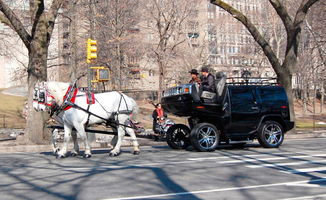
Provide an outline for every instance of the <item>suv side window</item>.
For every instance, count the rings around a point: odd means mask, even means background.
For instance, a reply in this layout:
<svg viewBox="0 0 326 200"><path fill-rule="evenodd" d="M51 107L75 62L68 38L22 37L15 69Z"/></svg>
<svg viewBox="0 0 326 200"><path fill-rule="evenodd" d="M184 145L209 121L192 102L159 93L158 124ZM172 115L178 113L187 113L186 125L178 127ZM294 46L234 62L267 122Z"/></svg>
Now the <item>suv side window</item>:
<svg viewBox="0 0 326 200"><path fill-rule="evenodd" d="M232 88L231 93L231 104L232 112L247 112L251 111L251 107L252 105L255 101L252 88Z"/></svg>
<svg viewBox="0 0 326 200"><path fill-rule="evenodd" d="M264 88L259 88L260 92L260 96L263 103L264 104L274 104L278 102L283 102L281 103L287 102L287 98L286 93L284 89L285 88L279 87L268 87Z"/></svg>

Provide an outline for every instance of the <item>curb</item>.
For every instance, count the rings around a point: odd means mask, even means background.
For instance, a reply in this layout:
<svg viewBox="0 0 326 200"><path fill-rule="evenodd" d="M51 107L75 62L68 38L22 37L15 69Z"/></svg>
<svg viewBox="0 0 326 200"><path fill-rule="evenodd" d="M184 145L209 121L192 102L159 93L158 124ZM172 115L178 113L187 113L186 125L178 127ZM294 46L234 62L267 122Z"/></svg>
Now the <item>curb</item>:
<svg viewBox="0 0 326 200"><path fill-rule="evenodd" d="M52 145L48 144L49 145L18 145L8 144L4 144L0 146L0 154L11 153L24 153L31 152L29 153L46 152L52 152ZM291 133L285 134L285 139L298 139L319 138L326 138L326 130L321 130L323 131L316 131L308 133L295 133L297 134ZM168 144L165 142L156 142L151 139L139 138L138 139L138 140L140 147L145 146L163 146ZM93 150L94 149L109 149L109 148L106 143L99 143L93 142L91 145ZM126 137L123 142L122 147L132 147L132 142L130 138ZM72 144L69 144L69 149L73 148ZM80 145L80 149L83 150L83 145Z"/></svg>
<svg viewBox="0 0 326 200"><path fill-rule="evenodd" d="M43 145L12 145L6 144L8 145L4 145L0 146L0 154L9 153L24 153L31 152L29 153L46 152L52 152L52 146L51 144ZM143 146L156 146L167 145L166 142L156 142L152 140L148 139L138 138L138 142L140 146L140 148ZM99 143L93 142L91 145L92 149L109 149L109 148L106 143ZM132 143L131 139L127 138L125 138L122 145L122 148L127 147L132 147ZM68 149L72 149L74 147L73 146L70 142ZM83 145L80 145L80 150L84 150L84 149Z"/></svg>
<svg viewBox="0 0 326 200"><path fill-rule="evenodd" d="M326 137L326 133L325 131L319 132L321 131L313 131L315 132L307 133L300 133L292 134L294 133L289 134L285 134L285 139L297 139L314 138L322 138Z"/></svg>

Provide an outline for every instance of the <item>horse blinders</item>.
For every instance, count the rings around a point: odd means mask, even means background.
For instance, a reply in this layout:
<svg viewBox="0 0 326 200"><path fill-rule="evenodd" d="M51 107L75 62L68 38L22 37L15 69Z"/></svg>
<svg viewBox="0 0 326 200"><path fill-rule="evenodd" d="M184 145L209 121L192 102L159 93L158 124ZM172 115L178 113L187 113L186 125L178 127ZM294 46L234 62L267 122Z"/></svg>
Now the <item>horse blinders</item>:
<svg viewBox="0 0 326 200"><path fill-rule="evenodd" d="M36 111L51 111L56 105L55 98L47 91L45 86L43 82L40 86L40 84L36 84L34 89L33 102L33 106Z"/></svg>

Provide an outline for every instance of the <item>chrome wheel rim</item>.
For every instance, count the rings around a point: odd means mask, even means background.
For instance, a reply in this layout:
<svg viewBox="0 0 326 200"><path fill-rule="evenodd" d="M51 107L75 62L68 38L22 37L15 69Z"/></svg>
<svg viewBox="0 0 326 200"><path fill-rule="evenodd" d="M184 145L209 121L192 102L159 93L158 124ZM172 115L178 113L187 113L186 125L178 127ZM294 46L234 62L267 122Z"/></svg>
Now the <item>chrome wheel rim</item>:
<svg viewBox="0 0 326 200"><path fill-rule="evenodd" d="M281 142L283 138L282 129L278 125L274 124L269 124L265 126L263 133L263 135L267 143L271 145L277 145Z"/></svg>
<svg viewBox="0 0 326 200"><path fill-rule="evenodd" d="M217 133L212 127L206 126L201 128L198 133L198 144L204 149L208 150L212 147L214 146L217 141L218 134Z"/></svg>
<svg viewBox="0 0 326 200"><path fill-rule="evenodd" d="M173 143L180 147L183 147L185 144L186 137L187 133L181 128L178 128L174 131L173 136Z"/></svg>

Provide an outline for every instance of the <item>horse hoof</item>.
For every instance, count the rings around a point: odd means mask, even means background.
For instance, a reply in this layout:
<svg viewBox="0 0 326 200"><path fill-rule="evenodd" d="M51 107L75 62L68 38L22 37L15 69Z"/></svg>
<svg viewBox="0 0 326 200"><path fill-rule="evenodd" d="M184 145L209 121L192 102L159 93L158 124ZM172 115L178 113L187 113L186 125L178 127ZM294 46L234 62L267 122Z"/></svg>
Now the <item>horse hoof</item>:
<svg viewBox="0 0 326 200"><path fill-rule="evenodd" d="M60 149L56 149L53 153L54 156L57 156L59 151L60 151Z"/></svg>
<svg viewBox="0 0 326 200"><path fill-rule="evenodd" d="M120 152L116 153L114 153L110 152L109 155L111 157L115 157L120 155Z"/></svg>
<svg viewBox="0 0 326 200"><path fill-rule="evenodd" d="M65 158L65 155L63 155L57 154L56 157L57 159L61 159Z"/></svg>
<svg viewBox="0 0 326 200"><path fill-rule="evenodd" d="M92 155L90 154L84 154L83 157L86 158L91 158Z"/></svg>
<svg viewBox="0 0 326 200"><path fill-rule="evenodd" d="M140 151L134 151L133 154L135 155L139 155L140 153Z"/></svg>
<svg viewBox="0 0 326 200"><path fill-rule="evenodd" d="M75 157L79 154L76 153L71 153L71 157Z"/></svg>

